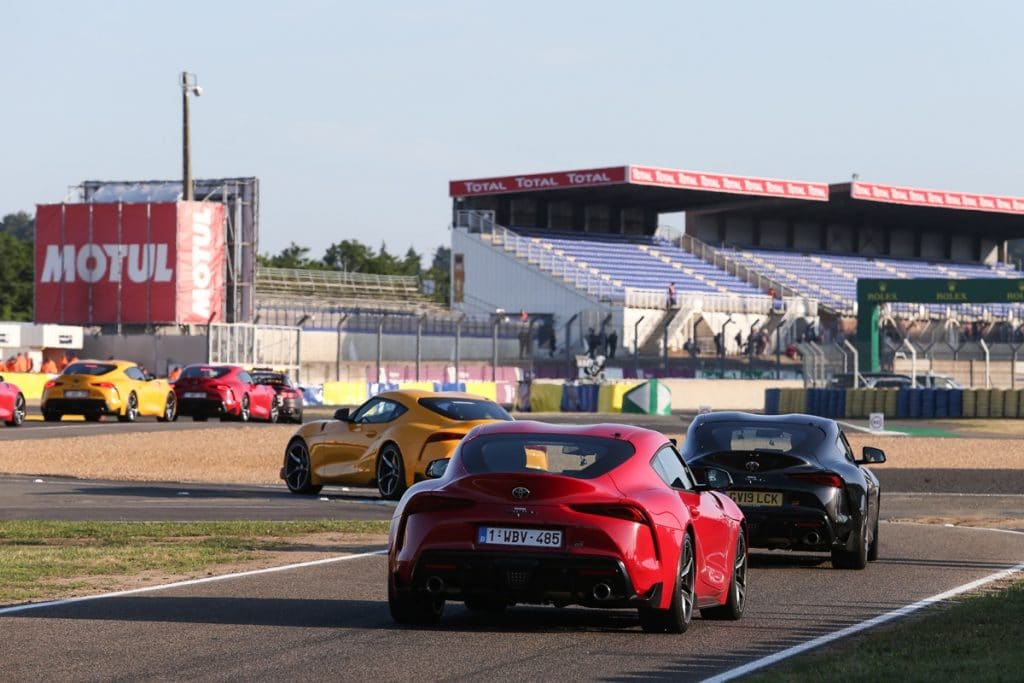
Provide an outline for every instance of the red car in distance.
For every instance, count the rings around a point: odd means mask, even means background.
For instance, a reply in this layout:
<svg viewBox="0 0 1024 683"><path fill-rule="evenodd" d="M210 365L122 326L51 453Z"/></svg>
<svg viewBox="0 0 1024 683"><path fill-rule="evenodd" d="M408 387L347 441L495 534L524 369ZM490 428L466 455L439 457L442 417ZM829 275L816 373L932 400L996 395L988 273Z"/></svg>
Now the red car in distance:
<svg viewBox="0 0 1024 683"><path fill-rule="evenodd" d="M478 426L466 435L449 460L432 461L427 470L428 480L411 486L398 504L390 526L387 585L391 615L399 623L429 624L439 621L446 601L462 601L469 610L499 611L518 603L637 609L643 631L682 633L698 608L704 618L739 619L744 610L747 572L747 530L741 509L723 492L732 482L728 472L709 467L698 482L670 440L660 433L627 425L559 426L520 420Z"/></svg>
<svg viewBox="0 0 1024 683"><path fill-rule="evenodd" d="M0 376L0 418L7 426L20 426L24 421L26 413L26 404L24 396L19 387L9 382L5 382L2 376Z"/></svg>
<svg viewBox="0 0 1024 683"><path fill-rule="evenodd" d="M184 368L173 386L178 406L178 415L191 416L194 421L204 421L211 417L218 417L222 420L236 419L245 422L256 419L274 422L278 417L279 398L271 386L257 384L246 370L239 366L223 364L193 364Z"/></svg>

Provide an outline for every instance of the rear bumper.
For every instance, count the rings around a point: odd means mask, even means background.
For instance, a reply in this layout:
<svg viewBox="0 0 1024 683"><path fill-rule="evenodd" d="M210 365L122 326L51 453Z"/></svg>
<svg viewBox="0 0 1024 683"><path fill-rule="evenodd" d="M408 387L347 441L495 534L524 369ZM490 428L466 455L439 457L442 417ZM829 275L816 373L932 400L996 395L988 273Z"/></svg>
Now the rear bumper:
<svg viewBox="0 0 1024 683"><path fill-rule="evenodd" d="M216 416L228 414L230 412L222 401L214 399L188 399L178 397L178 414L181 416Z"/></svg>
<svg viewBox="0 0 1024 683"><path fill-rule="evenodd" d="M118 412L116 408L111 408L106 400L98 398L75 399L51 398L41 404L41 410L48 412L55 412L63 415L70 414L76 415L97 414L112 414Z"/></svg>
<svg viewBox="0 0 1024 683"><path fill-rule="evenodd" d="M302 414L303 408L303 402L301 398L286 398L282 399L278 396L279 404L279 412L281 415L294 417Z"/></svg>
<svg viewBox="0 0 1024 683"><path fill-rule="evenodd" d="M622 561L611 557L497 552L457 551L428 551L421 556L413 569L411 581L407 585L396 584L396 589L402 592L432 592L447 599L458 600L475 597L498 597L511 602L532 603L577 604L589 607L618 608L658 606L661 600L662 584L657 582L645 595L637 594Z"/></svg>
<svg viewBox="0 0 1024 683"><path fill-rule="evenodd" d="M840 546L848 533L847 519L837 523L822 509L792 507L788 506L780 508L756 507L741 507L747 522L751 547L808 551L827 551L836 546Z"/></svg>

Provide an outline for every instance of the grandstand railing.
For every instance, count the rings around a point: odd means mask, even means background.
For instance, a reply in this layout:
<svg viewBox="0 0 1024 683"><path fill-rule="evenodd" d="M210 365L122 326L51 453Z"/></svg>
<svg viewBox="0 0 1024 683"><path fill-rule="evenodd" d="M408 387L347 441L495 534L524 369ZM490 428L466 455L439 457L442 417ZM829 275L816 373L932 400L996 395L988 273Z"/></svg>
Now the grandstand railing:
<svg viewBox="0 0 1024 683"><path fill-rule="evenodd" d="M797 290L779 281L736 261L723 250L714 248L689 235L685 234L679 237L679 246L694 254L709 263L765 291L773 289L784 298L798 298L808 300L806 296ZM813 315L817 315L818 302L812 299L808 299L814 311ZM853 311L838 311L845 314L849 314Z"/></svg>
<svg viewBox="0 0 1024 683"><path fill-rule="evenodd" d="M691 294L681 293L678 298L678 307L711 312L744 313L754 313L767 314L773 310L773 299L761 296L749 296L726 294ZM632 308L665 309L667 302L667 291L656 291L632 288L625 288L625 305Z"/></svg>
<svg viewBox="0 0 1024 683"><path fill-rule="evenodd" d="M589 267L568 259L551 245L536 238L522 236L498 224L493 222L493 212L470 211L457 211L455 226L485 235L493 245L501 247L529 263L598 299L608 301L621 301L623 297L623 287L608 276L600 274Z"/></svg>
<svg viewBox="0 0 1024 683"><path fill-rule="evenodd" d="M420 296L418 276L383 275L331 270L296 269L261 267L256 270L256 294L276 294L294 296L306 295L319 297L342 296L386 296L399 297Z"/></svg>

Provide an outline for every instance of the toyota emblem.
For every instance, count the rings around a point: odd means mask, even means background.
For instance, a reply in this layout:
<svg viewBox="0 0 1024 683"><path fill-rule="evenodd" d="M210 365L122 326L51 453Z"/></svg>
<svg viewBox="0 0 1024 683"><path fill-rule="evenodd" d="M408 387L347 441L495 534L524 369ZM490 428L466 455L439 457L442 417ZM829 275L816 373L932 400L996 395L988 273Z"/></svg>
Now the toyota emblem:
<svg viewBox="0 0 1024 683"><path fill-rule="evenodd" d="M747 471L754 472L758 470L760 466L759 462L751 460L745 464L745 468Z"/></svg>
<svg viewBox="0 0 1024 683"><path fill-rule="evenodd" d="M515 487L512 491L512 496L517 499L521 500L529 497L531 493L529 489L525 487Z"/></svg>

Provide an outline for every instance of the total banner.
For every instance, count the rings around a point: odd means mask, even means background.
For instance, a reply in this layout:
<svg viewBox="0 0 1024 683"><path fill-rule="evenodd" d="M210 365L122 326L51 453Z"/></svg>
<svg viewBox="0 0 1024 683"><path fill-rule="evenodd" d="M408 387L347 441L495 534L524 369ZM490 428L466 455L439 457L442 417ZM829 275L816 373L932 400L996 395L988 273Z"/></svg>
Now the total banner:
<svg viewBox="0 0 1024 683"><path fill-rule="evenodd" d="M92 203L37 205L35 249L35 322L78 325L210 323L222 320L225 258L224 209L221 204L201 202L172 202L164 203Z"/></svg>

